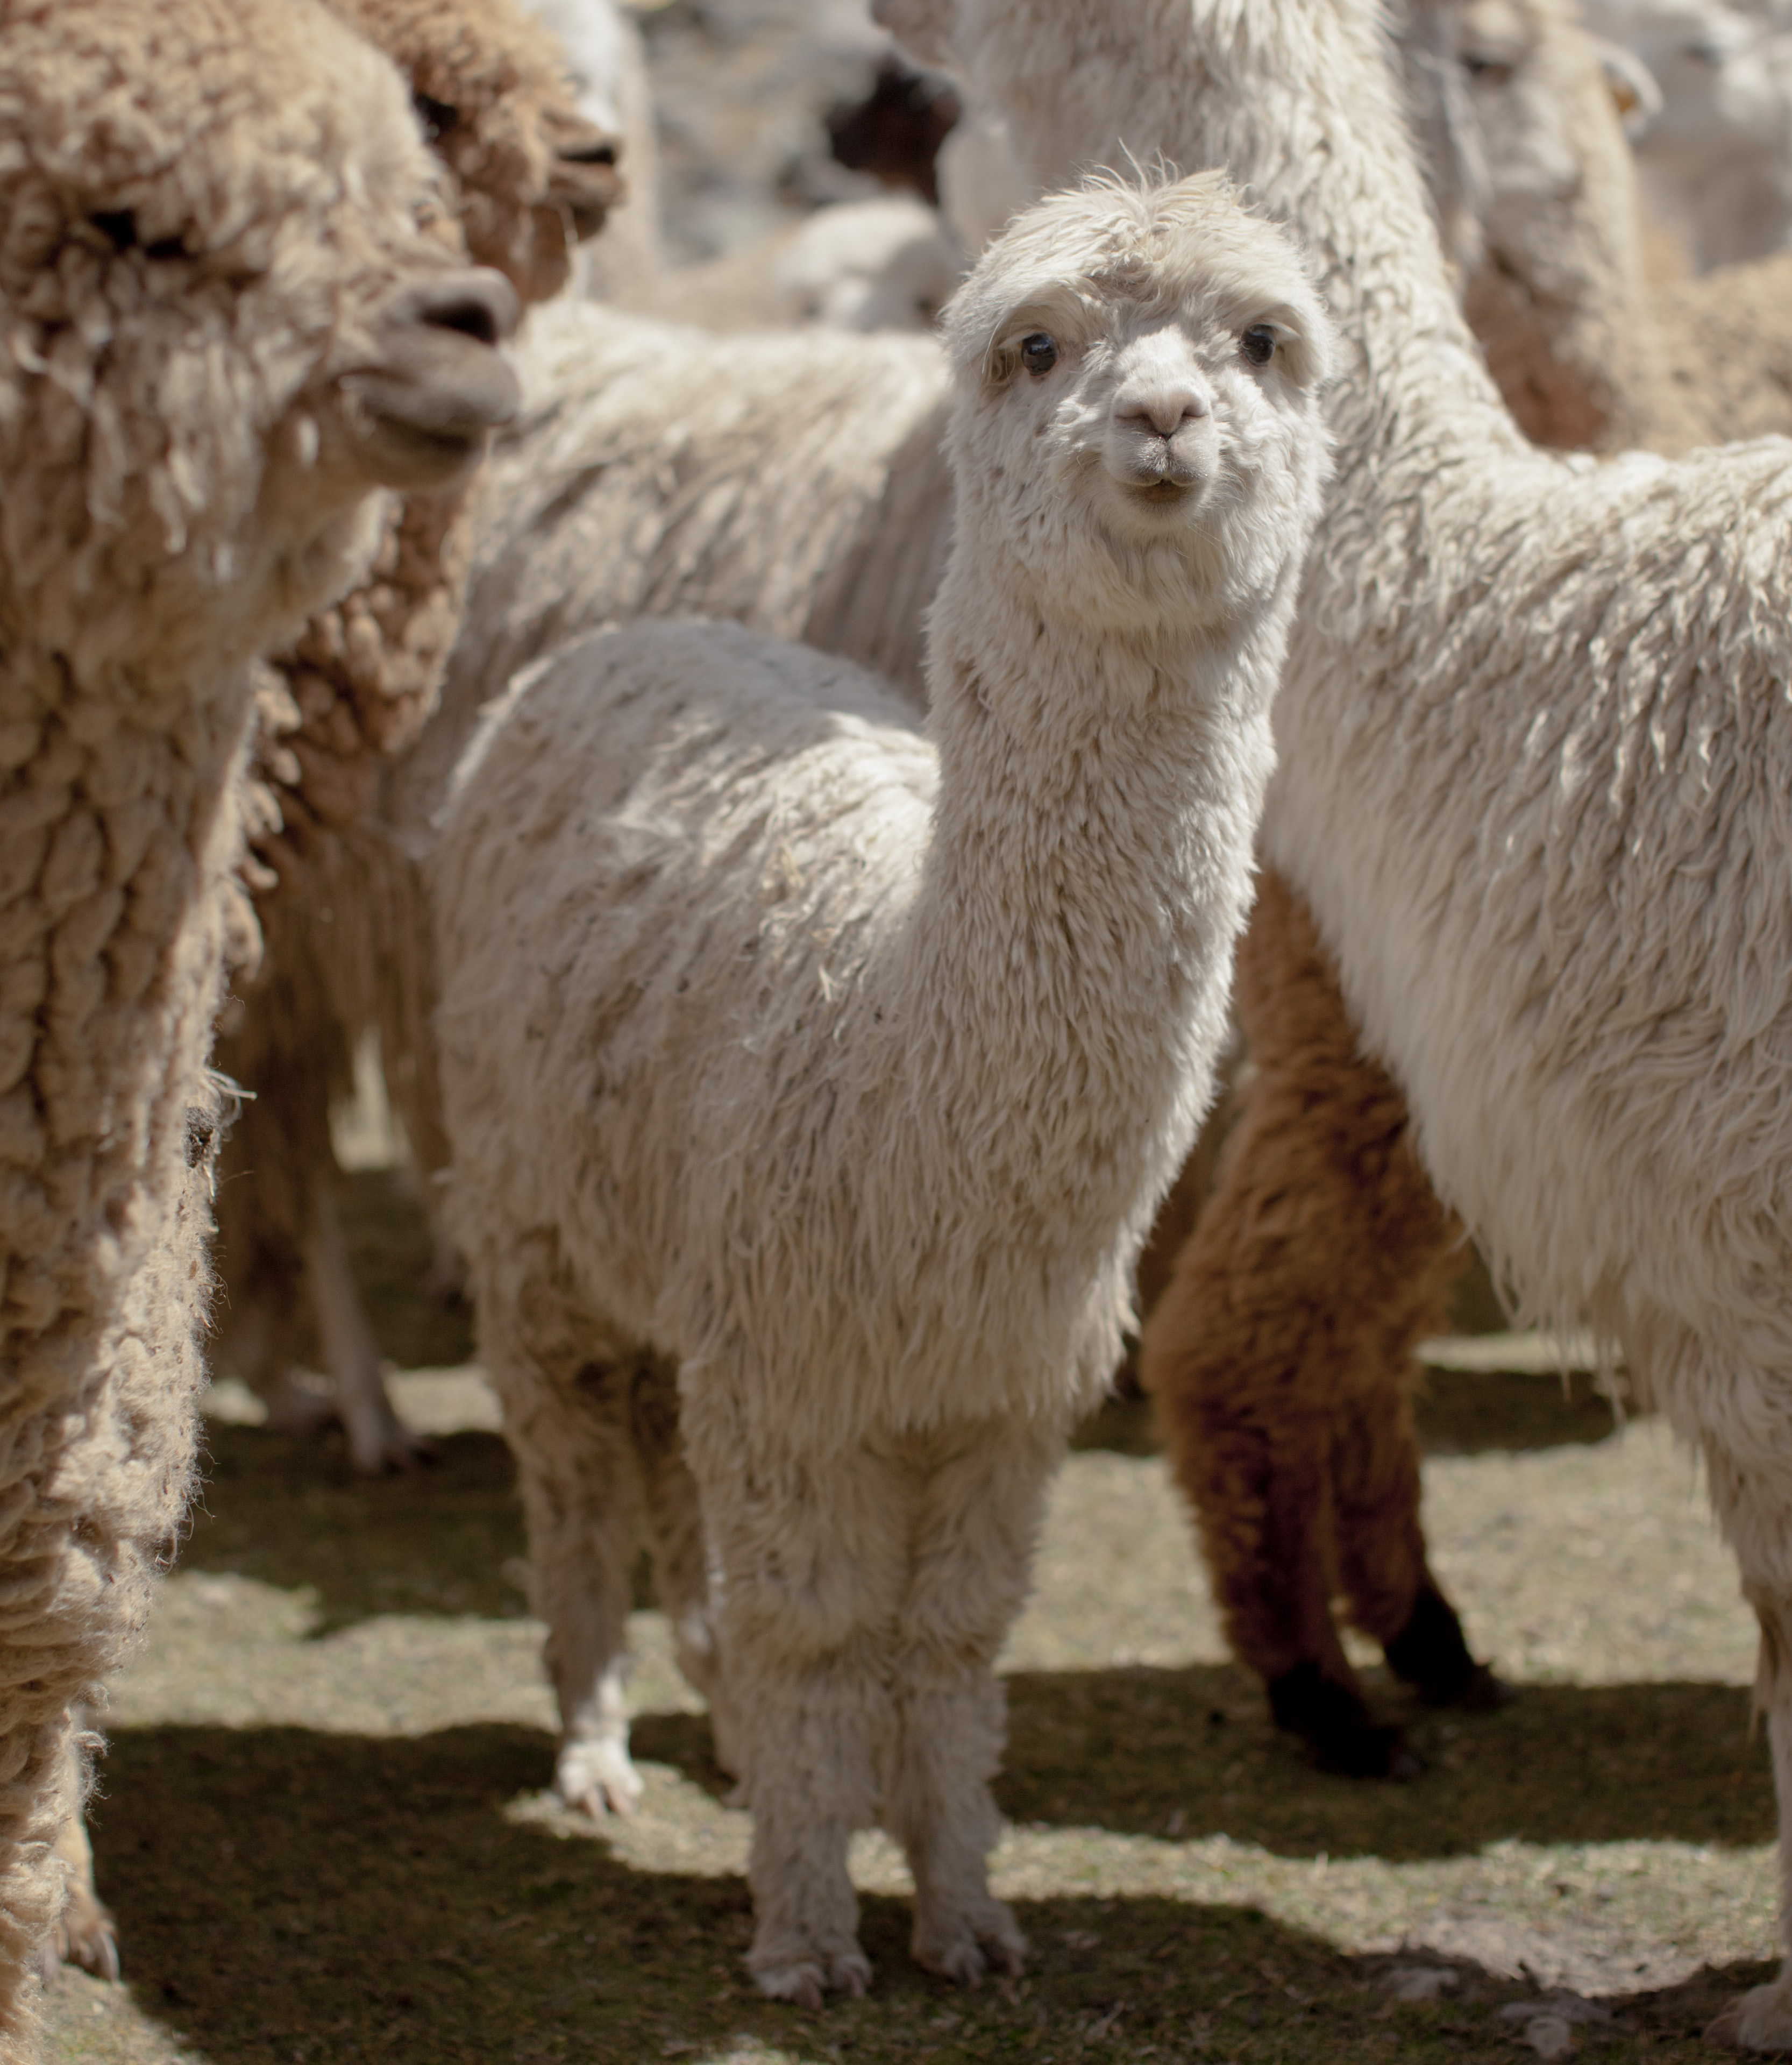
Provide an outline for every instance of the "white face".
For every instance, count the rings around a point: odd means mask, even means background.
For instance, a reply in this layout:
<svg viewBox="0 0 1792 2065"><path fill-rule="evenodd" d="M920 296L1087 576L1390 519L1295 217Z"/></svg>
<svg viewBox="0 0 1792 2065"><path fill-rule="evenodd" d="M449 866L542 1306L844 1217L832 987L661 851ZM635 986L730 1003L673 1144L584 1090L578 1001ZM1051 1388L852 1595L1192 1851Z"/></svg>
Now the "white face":
<svg viewBox="0 0 1792 2065"><path fill-rule="evenodd" d="M1258 604L1281 580L1317 509L1327 459L1318 399L1330 359L1329 322L1294 245L1284 232L1249 215L1221 173L1208 172L1157 188L1096 180L1051 196L1018 217L981 258L942 317L959 394L948 442L963 524L1029 579L1043 616L1112 628L1144 621L1212 625Z"/></svg>
<svg viewBox="0 0 1792 2065"><path fill-rule="evenodd" d="M1310 384L1295 376L1289 358L1292 333L1284 312L1244 305L1173 314L1122 304L1098 325L1083 310L1019 310L996 348L999 376L1006 388L997 409L1011 445L1019 442L1039 465L1023 507L1042 490L1080 505L1096 527L1122 550L1199 541L1229 524L1255 499L1284 484L1315 416Z"/></svg>
<svg viewBox="0 0 1792 2065"><path fill-rule="evenodd" d="M1643 156L1666 156L1683 152L1712 154L1782 146L1792 113L1792 30L1753 10L1733 8L1717 0L1644 0L1635 6L1600 5L1587 10L1591 25L1627 42L1646 63L1662 91L1662 110L1640 142Z"/></svg>

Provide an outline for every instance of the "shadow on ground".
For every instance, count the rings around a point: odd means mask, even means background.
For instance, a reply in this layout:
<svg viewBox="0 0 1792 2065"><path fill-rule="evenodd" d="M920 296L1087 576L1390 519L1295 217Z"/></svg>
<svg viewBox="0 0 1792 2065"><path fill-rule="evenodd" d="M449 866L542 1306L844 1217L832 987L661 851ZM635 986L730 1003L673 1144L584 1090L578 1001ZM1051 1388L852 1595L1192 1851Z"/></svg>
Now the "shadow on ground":
<svg viewBox="0 0 1792 2065"><path fill-rule="evenodd" d="M209 2061L388 2059L413 2065L596 2059L616 2065L772 2049L797 2059L982 2060L1059 2057L1356 2060L1511 2058L1511 2029L1493 2010L1522 1990L1472 1972L1457 1998L1424 2006L1393 2003L1373 1982L1386 1960L1353 1958L1248 1909L1151 1898L1042 1899L1019 1909L1035 1955L1023 1982L965 1994L921 1974L906 1958L907 1904L877 1897L864 1902L863 1938L879 1974L872 1998L809 2016L760 2001L741 1969L751 1926L747 1889L738 1877L643 1873L620 1863L605 1845L507 1817L506 1804L551 1777L549 1738L516 1727L481 1725L415 1739L366 1739L285 1729L154 1728L116 1734L95 1821L100 1887L119 1914L129 1982L140 2006ZM1692 2035L1750 1969L1614 2006L1620 2024L1584 2033L1583 2059L1630 2058L1643 2036L1652 2059L1695 2058Z"/></svg>
<svg viewBox="0 0 1792 2065"><path fill-rule="evenodd" d="M1544 1845L1669 1840L1706 1846L1750 1847L1772 1842L1776 1831L1771 1773L1765 1745L1749 1739L1750 1694L1729 1685L1654 1683L1600 1687L1527 1686L1514 1704L1490 1717L1404 1712L1428 1771L1408 1784L1373 1784L1317 1772L1268 1721L1256 1690L1229 1666L1187 1669L1016 1675L1008 1678L1009 1744L995 1792L1003 1812L1015 1822L1190 1840L1220 1833L1289 1857L1374 1856L1396 1863L1471 1854L1507 1837ZM632 1738L642 1758L671 1765L720 1799L732 1785L713 1763L706 1719L667 1713L640 1717Z"/></svg>
<svg viewBox="0 0 1792 2065"><path fill-rule="evenodd" d="M1314 1772L1268 1720L1259 1691L1228 1666L1017 1675L1007 1679L1011 1736L998 1798L1012 1820L1189 1838L1220 1833L1289 1857L1374 1855L1395 1862L1469 1853L1504 1837L1551 1845L1644 1839L1743 1847L1771 1842L1776 1832L1771 1771L1764 1742L1750 1740L1750 1694L1727 1684L1655 1683L1592 1687L1527 1684L1509 1706L1494 1715L1432 1714L1403 1701L1382 1676L1374 1695L1386 1711L1404 1719L1428 1770L1408 1784L1370 1784Z"/></svg>
<svg viewBox="0 0 1792 2065"><path fill-rule="evenodd" d="M360 1477L349 1467L341 1437L282 1435L257 1428L208 1422L203 1493L178 1563L183 1571L232 1572L286 1590L312 1587L320 1601L319 1635L381 1613L515 1617L524 1612L524 1596L512 1573L527 1545L510 1454L500 1436L470 1431L438 1438L435 1463L381 1480Z"/></svg>

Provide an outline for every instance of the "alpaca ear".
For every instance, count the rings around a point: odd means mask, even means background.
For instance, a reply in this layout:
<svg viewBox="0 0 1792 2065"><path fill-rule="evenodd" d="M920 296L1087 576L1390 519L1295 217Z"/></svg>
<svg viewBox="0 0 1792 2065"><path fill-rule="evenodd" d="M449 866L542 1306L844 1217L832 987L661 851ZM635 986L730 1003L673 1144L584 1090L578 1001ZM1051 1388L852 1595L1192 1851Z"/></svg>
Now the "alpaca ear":
<svg viewBox="0 0 1792 2065"><path fill-rule="evenodd" d="M1661 90L1644 61L1626 48L1602 38L1592 38L1604 80L1619 113L1627 139L1633 143L1640 140L1661 111L1663 103Z"/></svg>
<svg viewBox="0 0 1792 2065"><path fill-rule="evenodd" d="M950 39L957 23L958 10L954 0L872 0L871 14L877 24L890 31L910 57L922 65L950 70L954 65Z"/></svg>

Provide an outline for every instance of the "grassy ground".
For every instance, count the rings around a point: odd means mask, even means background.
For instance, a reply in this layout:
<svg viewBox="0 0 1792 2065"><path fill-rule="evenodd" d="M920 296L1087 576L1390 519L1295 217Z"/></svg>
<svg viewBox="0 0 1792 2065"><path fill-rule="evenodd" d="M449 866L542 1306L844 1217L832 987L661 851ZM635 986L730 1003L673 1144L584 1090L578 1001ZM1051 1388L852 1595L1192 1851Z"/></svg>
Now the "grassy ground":
<svg viewBox="0 0 1792 2065"><path fill-rule="evenodd" d="M127 1980L116 1990L67 1972L47 1999L53 2058L156 2065L181 2060L614 2061L1184 2060L1512 2060L1551 1989L1568 1989L1576 2054L1590 2059L1706 2056L1697 2033L1729 1990L1762 1974L1772 1943L1771 1784L1748 1722L1752 1632L1688 1466L1646 1421L1613 1438L1603 1406L1565 1406L1553 1379L1438 1373L1424 1406L1430 1533L1477 1643L1520 1687L1513 1705L1492 1717L1409 1716L1428 1771L1407 1787L1367 1787L1312 1773L1265 1723L1257 1691L1230 1665L1140 1408L1111 1408L1072 1457L1054 1499L1034 1602L1009 1647L1010 1744L995 1875L1035 1946L1026 1978L968 1995L925 1978L907 1961L905 1869L882 1838L861 1837L854 1856L878 1983L869 1999L811 2017L761 2002L745 1981L746 1816L729 1806L700 1711L672 1669L661 1616L636 1614L637 1745L649 1782L640 1816L599 1830L551 1802L551 1716L521 1594L523 1535L488 1398L466 1374L403 1379L407 1408L442 1431L436 1467L379 1484L353 1479L338 1449L214 1422L208 1491L146 1650L119 1693L94 1829L102 1890L118 1913ZM362 1258L389 1344L458 1348L454 1317L407 1310L398 1291L411 1266L399 1189L364 1176ZM1374 1673L1377 1698L1403 1712L1398 1691Z"/></svg>

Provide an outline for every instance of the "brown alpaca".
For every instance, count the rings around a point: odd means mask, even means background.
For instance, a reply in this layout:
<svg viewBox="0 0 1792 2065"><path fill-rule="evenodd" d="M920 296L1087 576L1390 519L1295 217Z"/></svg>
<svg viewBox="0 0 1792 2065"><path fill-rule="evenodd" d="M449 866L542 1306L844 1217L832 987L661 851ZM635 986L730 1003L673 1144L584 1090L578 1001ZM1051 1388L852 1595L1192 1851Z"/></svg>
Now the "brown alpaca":
<svg viewBox="0 0 1792 2065"><path fill-rule="evenodd" d="M337 1214L329 1110L353 1082L348 1024L369 1020L342 1004L381 994L373 959L396 969L418 954L426 921L404 891L410 878L389 839L365 820L392 757L414 744L434 710L447 657L460 628L471 548L471 483L446 493L395 501L369 580L331 609L319 612L264 676L264 701L280 714L262 728L260 777L272 801L252 843L263 948L260 964L222 1026L216 1064L251 1093L219 1165L217 1259L225 1287L212 1359L267 1397L276 1423L303 1426L339 1416L357 1465L370 1472L412 1457L422 1446L399 1422L384 1389L377 1347L353 1283ZM406 78L443 170L447 211L436 233L506 273L524 305L551 296L566 282L577 241L594 233L621 192L615 139L578 115L557 43L506 0L327 0L333 10L392 58ZM421 1161L440 1167L446 1149L418 1134L430 1097L406 1101L395 1084ZM328 1372L336 1390L323 1399L289 1380L298 1364ZM414 1053L425 1045L411 1028L386 1028L388 1054ZM374 915L358 925L337 918L361 907Z"/></svg>
<svg viewBox="0 0 1792 2065"><path fill-rule="evenodd" d="M1252 1061L1217 1183L1145 1330L1140 1367L1180 1482L1192 1504L1231 1647L1266 1683L1277 1722L1304 1736L1322 1767L1359 1776L1411 1776L1419 1766L1396 1728L1374 1724L1331 1618L1333 1594L1342 1592L1353 1623L1383 1644L1390 1665L1433 1703L1491 1703L1500 1688L1467 1650L1457 1617L1429 1570L1419 1518L1419 1477L1405 1371L1416 1340L1440 1327L1447 1287L1461 1262L1460 1230L1438 1202L1411 1147L1404 1099L1382 1069L1365 1056L1307 910L1279 875L1266 871L1238 959L1235 1005Z"/></svg>

